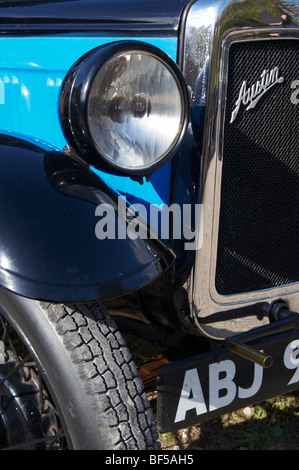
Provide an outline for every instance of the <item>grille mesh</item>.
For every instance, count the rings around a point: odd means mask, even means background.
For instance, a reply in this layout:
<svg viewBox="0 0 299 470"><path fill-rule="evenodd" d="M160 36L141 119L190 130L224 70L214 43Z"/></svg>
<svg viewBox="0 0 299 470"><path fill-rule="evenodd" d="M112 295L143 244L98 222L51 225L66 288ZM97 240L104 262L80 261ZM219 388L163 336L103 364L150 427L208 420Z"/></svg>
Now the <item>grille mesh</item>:
<svg viewBox="0 0 299 470"><path fill-rule="evenodd" d="M216 275L216 288L219 294L225 295L248 292L299 282L299 156L298 147L299 104L291 104L291 83L298 78L298 40L267 40L233 44L230 49L229 60L227 99L224 136L223 167L221 189L221 198ZM255 108L246 111L246 106L242 105L235 120L230 124L231 114L235 107L243 81L250 87L258 80L265 69L270 70L279 66L279 75L284 77L283 83L274 85L259 101Z"/></svg>

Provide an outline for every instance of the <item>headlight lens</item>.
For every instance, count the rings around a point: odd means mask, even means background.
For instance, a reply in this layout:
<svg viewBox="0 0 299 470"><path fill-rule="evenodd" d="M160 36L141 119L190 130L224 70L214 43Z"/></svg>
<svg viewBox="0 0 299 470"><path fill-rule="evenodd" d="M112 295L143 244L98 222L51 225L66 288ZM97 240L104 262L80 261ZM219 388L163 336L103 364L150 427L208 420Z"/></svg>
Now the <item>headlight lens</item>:
<svg viewBox="0 0 299 470"><path fill-rule="evenodd" d="M65 133L71 144L75 144L86 157L91 159L94 166L113 169L117 172L129 174L147 174L165 163L177 149L186 129L188 118L188 93L184 82L176 65L164 54L151 46L136 44L114 43L103 48L97 49L77 63L70 72L62 90L62 120Z"/></svg>
<svg viewBox="0 0 299 470"><path fill-rule="evenodd" d="M125 169L147 169L151 164L160 160L171 150L181 133L184 119L182 101L179 85L176 79L165 64L152 55L138 52L131 52L118 55L110 60L99 71L92 85L88 102L88 124L93 141L101 154L114 163Z"/></svg>

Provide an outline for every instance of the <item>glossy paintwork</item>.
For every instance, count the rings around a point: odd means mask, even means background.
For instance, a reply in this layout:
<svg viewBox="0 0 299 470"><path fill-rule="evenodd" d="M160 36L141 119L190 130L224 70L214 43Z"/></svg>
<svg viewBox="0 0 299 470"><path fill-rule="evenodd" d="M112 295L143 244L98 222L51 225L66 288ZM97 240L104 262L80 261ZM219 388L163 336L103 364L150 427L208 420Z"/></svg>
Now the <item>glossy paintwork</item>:
<svg viewBox="0 0 299 470"><path fill-rule="evenodd" d="M172 31L177 29L180 16L188 0L108 0L62 0L38 1L19 0L15 1L0 1L0 19L2 16L2 22L6 24L19 22L18 26L22 28L22 24L32 24L34 29L38 23L48 28L54 28L59 29L63 23L63 28L66 28L73 24L77 27L84 24L85 28L100 27L108 29L145 30L161 29L167 31Z"/></svg>
<svg viewBox="0 0 299 470"><path fill-rule="evenodd" d="M59 301L75 301L119 296L138 288L151 281L166 269L173 260L173 256L168 250L163 261L163 246L158 243L160 252L158 258L154 258L144 242L123 240L119 243L111 241L98 241L94 233L96 220L94 204L68 198L50 190L49 181L45 179L41 161L46 160L44 153L25 145L26 149L21 151L19 145L12 139L13 146L8 145L5 137L5 145L0 145L0 160L2 185L1 192L2 226L0 271L0 283L5 287L26 296ZM49 150L62 149L66 143L60 125L58 108L62 82L68 70L76 60L92 48L115 40L136 38L159 47L175 61L177 57L177 32L167 37L156 35L145 36L139 31L129 35L98 32L94 33L52 34L40 36L38 21L26 28L26 32L20 33L20 37L7 33L9 25L13 28L16 24L14 19L6 20L0 40L0 129L12 135L21 135L25 139ZM171 163L154 173L150 182L141 185L127 177L118 177L95 171L101 179L95 178L92 185L100 185L101 190L107 194L124 194L129 202L154 203L158 205L169 202ZM19 15L25 4L18 2L18 7L9 10L9 14ZM3 20L8 3L0 2L0 15ZM81 2L61 2L70 6L75 3L75 10ZM32 13L31 5L27 5L26 14ZM84 2L84 8L89 4L94 2ZM70 21L69 9L66 16ZM19 206L19 199L25 204ZM44 225L44 232L39 231ZM102 180L109 186L103 185Z"/></svg>
<svg viewBox="0 0 299 470"><path fill-rule="evenodd" d="M10 136L0 135L0 285L24 296L54 301L81 301L116 297L141 287L153 280L170 266L174 259L173 253L157 240L132 240L128 237L121 240L99 240L95 234L95 228L99 218L95 216L95 210L98 204L105 201L118 208L116 195L91 171L59 152L50 153L46 150ZM127 220L121 217L120 224L127 224Z"/></svg>
<svg viewBox="0 0 299 470"><path fill-rule="evenodd" d="M117 40L117 36L104 37L92 34L62 35L54 35L38 37L0 37L0 82L4 88L0 102L0 130L14 132L44 142L61 149L65 146L66 141L61 128L58 109L62 83L69 69L75 61L88 51L100 45ZM170 165L167 165L153 175L151 182L141 185L127 177L112 177L107 174L99 173L109 186L127 196L127 200L156 204L169 203L170 179ZM144 38L144 41L160 48L175 61L177 53L177 38Z"/></svg>

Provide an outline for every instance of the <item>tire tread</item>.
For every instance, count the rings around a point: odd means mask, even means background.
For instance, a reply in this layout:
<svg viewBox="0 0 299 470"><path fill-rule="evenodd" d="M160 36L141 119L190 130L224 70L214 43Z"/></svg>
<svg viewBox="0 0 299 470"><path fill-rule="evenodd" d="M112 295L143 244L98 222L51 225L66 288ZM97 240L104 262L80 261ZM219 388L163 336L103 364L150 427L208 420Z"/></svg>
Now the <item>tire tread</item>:
<svg viewBox="0 0 299 470"><path fill-rule="evenodd" d="M49 304L39 303L59 336L75 368L86 392L92 398L94 412L104 416L109 434L109 440L114 450L131 449L159 449L158 435L151 410L134 362L122 336L115 323L104 306L98 303L72 304Z"/></svg>

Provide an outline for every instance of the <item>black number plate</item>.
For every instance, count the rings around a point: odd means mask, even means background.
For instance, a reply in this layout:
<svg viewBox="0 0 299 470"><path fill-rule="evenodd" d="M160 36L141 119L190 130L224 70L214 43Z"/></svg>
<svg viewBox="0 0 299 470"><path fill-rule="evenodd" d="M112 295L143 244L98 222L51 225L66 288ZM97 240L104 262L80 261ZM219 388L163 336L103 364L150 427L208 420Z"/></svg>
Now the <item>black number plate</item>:
<svg viewBox="0 0 299 470"><path fill-rule="evenodd" d="M287 333L270 337L265 340L247 343L273 357L274 363L269 369L265 369L260 366L249 361L224 348L220 348L211 352L167 365L161 369L158 379L158 425L161 432L171 431L207 420L231 411L239 409L250 404L257 403L269 398L298 389L299 389L299 329L294 334Z"/></svg>

